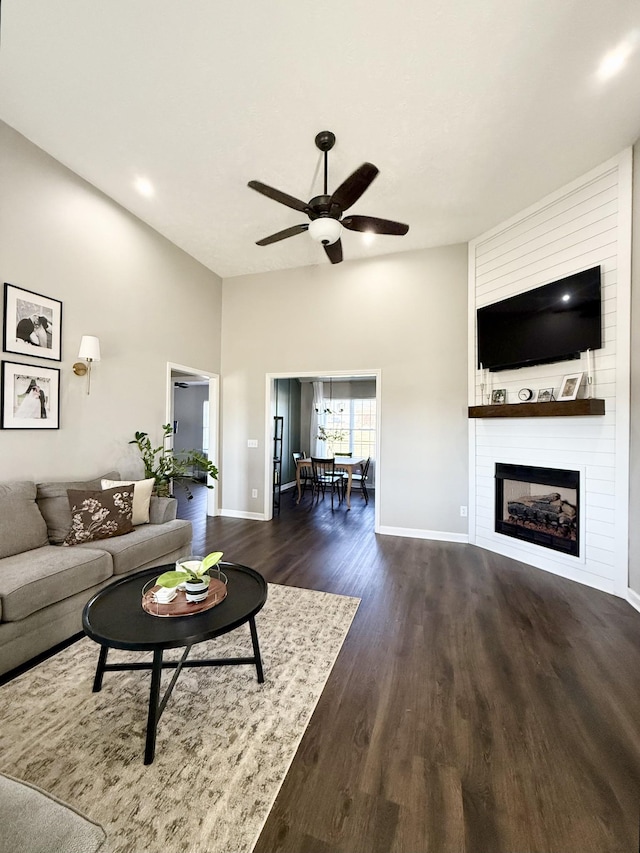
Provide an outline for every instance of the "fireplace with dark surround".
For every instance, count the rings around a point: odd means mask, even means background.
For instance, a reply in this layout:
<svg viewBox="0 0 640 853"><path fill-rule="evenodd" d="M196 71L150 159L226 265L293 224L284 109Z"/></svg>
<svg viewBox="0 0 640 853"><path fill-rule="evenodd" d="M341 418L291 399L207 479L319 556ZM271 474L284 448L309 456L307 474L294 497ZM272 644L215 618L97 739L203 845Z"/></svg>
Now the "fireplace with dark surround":
<svg viewBox="0 0 640 853"><path fill-rule="evenodd" d="M579 555L579 533L580 529L579 506L580 472L568 470L496 463L495 480L495 528L496 532L574 556Z"/></svg>

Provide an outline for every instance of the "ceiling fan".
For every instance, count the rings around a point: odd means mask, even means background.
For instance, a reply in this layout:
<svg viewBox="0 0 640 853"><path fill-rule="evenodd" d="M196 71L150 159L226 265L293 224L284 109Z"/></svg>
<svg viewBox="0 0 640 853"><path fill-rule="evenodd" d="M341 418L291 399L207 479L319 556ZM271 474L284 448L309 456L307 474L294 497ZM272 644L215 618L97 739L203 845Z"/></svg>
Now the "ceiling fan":
<svg viewBox="0 0 640 853"><path fill-rule="evenodd" d="M344 212L357 201L376 177L379 171L373 164L366 162L357 169L329 196L327 187L328 165L328 153L334 146L337 137L330 131L321 131L315 138L316 147L324 153L324 194L314 197L307 203L258 181L249 181L248 186L260 193L293 209L305 213L312 221L290 227L257 241L257 245L265 246L296 235L308 231L313 239L322 244L331 263L340 263L343 259L341 239L342 227L352 231L403 236L409 231L409 225L376 217L351 215L343 218Z"/></svg>

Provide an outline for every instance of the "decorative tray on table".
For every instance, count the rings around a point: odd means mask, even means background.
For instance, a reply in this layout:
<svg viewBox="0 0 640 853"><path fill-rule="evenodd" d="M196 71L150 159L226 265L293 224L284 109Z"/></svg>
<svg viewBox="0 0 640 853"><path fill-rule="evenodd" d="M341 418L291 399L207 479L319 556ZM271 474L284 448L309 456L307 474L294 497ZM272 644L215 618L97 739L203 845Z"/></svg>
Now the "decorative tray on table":
<svg viewBox="0 0 640 853"><path fill-rule="evenodd" d="M174 617L194 615L210 609L221 603L227 595L227 577L220 571L216 577L212 577L209 584L207 596L204 600L197 602L187 601L184 590L178 588L177 595L171 602L164 604L156 602L153 594L161 588L156 584L154 579L143 586L142 607L150 615L162 617Z"/></svg>

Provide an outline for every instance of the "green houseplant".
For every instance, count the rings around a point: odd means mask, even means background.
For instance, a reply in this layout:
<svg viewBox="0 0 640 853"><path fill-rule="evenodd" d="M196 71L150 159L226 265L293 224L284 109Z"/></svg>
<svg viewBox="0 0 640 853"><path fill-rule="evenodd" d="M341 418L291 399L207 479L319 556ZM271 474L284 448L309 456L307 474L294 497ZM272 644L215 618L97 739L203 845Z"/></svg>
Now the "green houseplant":
<svg viewBox="0 0 640 853"><path fill-rule="evenodd" d="M218 564L224 552L212 552L201 560L193 557L187 557L176 561L176 569L165 572L157 578L156 585L166 588L174 588L184 583L188 600L197 601L206 597L206 592L210 582L209 571Z"/></svg>
<svg viewBox="0 0 640 853"><path fill-rule="evenodd" d="M145 470L145 478L151 478L155 479L154 494L163 497L168 497L171 493L171 484L175 481L185 489L188 499L191 500L193 496L185 481L190 480L195 482L194 469L200 469L213 478L217 480L218 470L201 451L191 450L177 454L166 444L174 432L170 424L163 424L162 444L154 448L147 432L135 431L135 438L128 444L135 444L140 452ZM207 488L212 489L213 485L207 484Z"/></svg>

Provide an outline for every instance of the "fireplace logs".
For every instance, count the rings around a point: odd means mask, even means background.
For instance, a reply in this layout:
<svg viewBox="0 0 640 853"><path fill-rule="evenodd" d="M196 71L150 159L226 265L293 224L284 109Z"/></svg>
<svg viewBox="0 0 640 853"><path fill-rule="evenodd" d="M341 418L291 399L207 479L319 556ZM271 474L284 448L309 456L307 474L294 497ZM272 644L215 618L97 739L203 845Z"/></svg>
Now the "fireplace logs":
<svg viewBox="0 0 640 853"><path fill-rule="evenodd" d="M532 529L545 530L553 534L572 539L576 539L576 522L577 514L576 507L561 498L560 493L555 492L544 495L526 495L506 502L509 515L508 522L523 525Z"/></svg>

